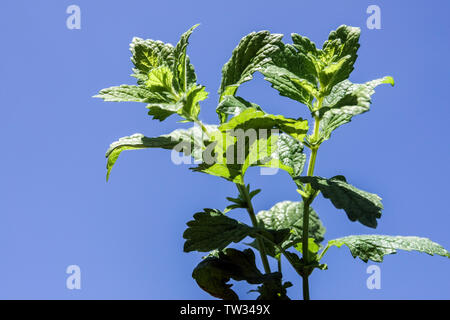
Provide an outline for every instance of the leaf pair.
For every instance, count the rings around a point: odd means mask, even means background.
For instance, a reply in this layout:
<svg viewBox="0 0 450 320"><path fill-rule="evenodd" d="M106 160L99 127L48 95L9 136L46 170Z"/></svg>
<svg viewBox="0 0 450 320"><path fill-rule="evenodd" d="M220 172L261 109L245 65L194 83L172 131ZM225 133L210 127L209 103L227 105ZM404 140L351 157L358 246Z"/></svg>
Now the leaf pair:
<svg viewBox="0 0 450 320"><path fill-rule="evenodd" d="M155 119L162 121L171 115L176 113L188 121L197 121L200 110L199 102L207 98L208 94L203 86L197 85L195 71L186 53L189 38L193 31L198 25L195 25L182 35L176 46L153 40L144 40L140 38L134 38L130 46L132 54L132 61L135 67L132 76L137 78L138 86L124 85L103 89L94 97L102 98L106 101L131 101L147 103L148 113Z"/></svg>
<svg viewBox="0 0 450 320"><path fill-rule="evenodd" d="M394 85L393 77L386 77L368 82L364 84L354 84L347 80L354 67L353 66L357 58L358 43L360 34L359 28L342 25L336 30L331 32L328 39L323 45L322 49L317 49L315 44L307 38L294 33L291 36L293 43L283 45L277 50L268 63L258 69L272 85L282 95L305 104L310 110L313 116L321 119L320 134L320 142L329 139L332 132L343 124L350 122L352 117L365 112L369 110L371 101L370 97L374 92L374 88L380 84L387 83ZM318 102L323 100L323 106Z"/></svg>
<svg viewBox="0 0 450 320"><path fill-rule="evenodd" d="M307 38L294 33L291 36L293 44L287 44L283 46L282 50L277 51L276 56L272 59L270 64L265 65L260 71L271 84L282 95L298 101L306 105L312 110L313 106L312 103L314 98L318 99L329 94L334 85L348 78L353 69L353 65L356 60L359 43L360 29L343 25L336 30L331 32L328 39L324 44L322 49L317 49L315 44Z"/></svg>

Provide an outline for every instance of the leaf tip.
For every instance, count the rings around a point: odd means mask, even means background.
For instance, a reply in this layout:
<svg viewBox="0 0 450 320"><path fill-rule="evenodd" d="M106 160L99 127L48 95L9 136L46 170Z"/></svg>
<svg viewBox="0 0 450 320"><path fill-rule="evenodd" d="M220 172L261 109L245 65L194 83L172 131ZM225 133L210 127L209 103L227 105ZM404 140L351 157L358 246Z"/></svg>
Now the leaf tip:
<svg viewBox="0 0 450 320"><path fill-rule="evenodd" d="M391 84L392 87L394 87L395 83L394 78L391 76L386 76L384 79L383 83L390 84Z"/></svg>

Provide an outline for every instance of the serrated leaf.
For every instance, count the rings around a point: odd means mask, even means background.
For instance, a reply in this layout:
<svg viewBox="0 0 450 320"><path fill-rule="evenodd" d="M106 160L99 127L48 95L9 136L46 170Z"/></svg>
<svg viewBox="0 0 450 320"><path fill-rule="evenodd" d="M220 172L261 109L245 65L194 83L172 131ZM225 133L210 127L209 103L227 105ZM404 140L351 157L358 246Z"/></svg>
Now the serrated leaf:
<svg viewBox="0 0 450 320"><path fill-rule="evenodd" d="M383 208L380 197L375 194L363 191L347 183L345 177L341 176L336 176L330 179L314 176L315 177L306 176L296 178L303 183L309 183L314 190L320 190L324 197L330 199L334 206L339 209L344 209L348 217L352 221L358 221L364 225L375 229L377 225L377 219L381 217L381 211Z"/></svg>
<svg viewBox="0 0 450 320"><path fill-rule="evenodd" d="M228 95L235 95L237 88L243 83L252 79L253 73L270 61L272 56L284 45L281 43L282 35L278 34L272 34L267 31L262 31L258 32L253 32L244 37L233 51L230 60L223 66L222 73L222 79L219 91L219 96L223 97L225 92Z"/></svg>
<svg viewBox="0 0 450 320"><path fill-rule="evenodd" d="M318 96L316 61L319 50L317 50L315 44L307 38L294 33L290 35L293 41L293 45L287 44L282 48L269 64L262 68L261 73L265 76L265 80L269 81L275 89L279 91L280 95L285 96L305 104L311 109L313 98Z"/></svg>
<svg viewBox="0 0 450 320"><path fill-rule="evenodd" d="M238 296L231 288L232 284L227 283L232 279L238 281L246 281L251 284L258 284L263 283L266 277L257 269L255 262L255 256L252 250L248 249L241 251L230 248L220 251L215 255L211 255L198 264L194 270L192 276L200 287L211 295L218 298L226 300L239 300Z"/></svg>
<svg viewBox="0 0 450 320"><path fill-rule="evenodd" d="M187 129L178 129L166 135L152 138L146 137L141 134L135 134L131 136L122 138L117 141L112 143L106 153L107 160L107 181L109 177L110 172L121 152L126 150L130 150L150 148L177 149L187 155L192 155L195 160L200 160L202 152L208 139L199 126ZM211 125L206 125L206 128L211 131L217 130L217 126Z"/></svg>
<svg viewBox="0 0 450 320"><path fill-rule="evenodd" d="M187 222L188 228L184 231L183 238L187 240L184 245L184 251L187 252L194 251L207 252L216 249L221 250L233 242L238 243L246 237L252 234L252 228L234 219L230 218L217 209L204 209L204 211L194 214L194 220Z"/></svg>
<svg viewBox="0 0 450 320"><path fill-rule="evenodd" d="M334 85L348 78L349 75L353 69L353 65L357 57L356 53L359 47L359 41L360 29L343 25L336 30L331 32L328 39L324 44L322 49L317 49L314 43L307 38L294 33L292 36L293 44L286 44L277 53L270 62L263 67L260 71L271 84L282 95L298 101L308 106L310 110L314 110L312 103L314 98L318 99L326 95L330 92Z"/></svg>
<svg viewBox="0 0 450 320"><path fill-rule="evenodd" d="M121 85L119 86L111 87L100 90L99 94L94 96L96 98L101 98L105 101L118 102L150 102L150 101L158 98L158 96L154 94L147 88L141 86L127 85Z"/></svg>
<svg viewBox="0 0 450 320"><path fill-rule="evenodd" d="M259 165L264 167L277 168L281 169L289 173L290 177L296 177L300 175L303 171L306 160L306 156L303 152L303 144L290 136L285 134L281 134L278 136L273 136L275 148L274 147L270 156L270 160L260 164Z"/></svg>
<svg viewBox="0 0 450 320"><path fill-rule="evenodd" d="M323 107L319 110L318 114L321 119L320 128L320 137L326 140L330 138L332 132L340 126L351 121L352 117L369 111L371 102L371 95L375 94L374 88L381 84L389 84L394 85L394 80L390 76L374 80L373 80L363 84L354 84L347 80L344 81L336 85L328 96L323 100Z"/></svg>
<svg viewBox="0 0 450 320"><path fill-rule="evenodd" d="M132 61L135 66L133 76L137 78L138 86L131 86L125 85L104 89L96 96L109 101L128 101L147 102L148 114L153 116L153 118L162 121L171 115L177 113L188 121L197 121L200 110L199 102L207 98L204 87L196 84L196 76L193 68L186 53L189 38L196 25L182 35L176 47L159 41L134 38L130 46L132 53Z"/></svg>
<svg viewBox="0 0 450 320"><path fill-rule="evenodd" d="M199 102L205 100L209 94L205 90L204 86L196 85L198 86L191 86L186 93L181 93L177 95L172 98L167 99L165 103L153 103L148 105L147 107L149 110L148 114L153 116L153 118L162 121L172 114L178 114L184 118L189 121L193 121L197 120L200 110Z"/></svg>
<svg viewBox="0 0 450 320"><path fill-rule="evenodd" d="M290 231L287 238L282 239L282 241L278 243L283 249L287 249L302 241L303 231L303 202L283 201L274 205L271 209L260 211L256 216L258 221L262 227L272 230L286 230ZM324 240L325 229L316 212L310 207L309 210L309 238L312 238L318 244ZM267 253L272 256L275 256L277 252L273 245L269 242L265 241L265 245ZM256 243L252 243L252 247L256 247Z"/></svg>
<svg viewBox="0 0 450 320"><path fill-rule="evenodd" d="M186 91L191 86L196 84L196 77L195 72L193 67L190 63L189 58L186 53L186 50L189 43L189 38L194 30L200 25L196 24L187 31L182 35L174 50L174 56L175 64L174 62L173 72L176 76L177 80L177 88L181 91Z"/></svg>
<svg viewBox="0 0 450 320"><path fill-rule="evenodd" d="M318 74L320 83L323 88L322 92L325 96L330 92L333 86L349 77L354 68L353 66L357 58L357 53L359 46L360 28L342 25L335 30L331 32L328 39L324 44L320 53L319 62L321 66L320 71Z"/></svg>
<svg viewBox="0 0 450 320"><path fill-rule="evenodd" d="M160 66L166 66L170 68L173 67L175 61L174 52L174 47L170 44L166 44L162 42L149 39L145 40L137 37L134 37L130 45L130 49L132 53L132 57L131 59L135 67L133 76L137 78L138 84L143 85L148 78L148 75L151 70Z"/></svg>
<svg viewBox="0 0 450 320"><path fill-rule="evenodd" d="M270 130L261 132L252 128L248 130L239 129L231 132L227 130L226 132L218 131L210 134L212 143L206 148L203 158L204 162L191 169L194 171L201 172L221 177L238 184L243 184L243 179L246 172L249 167L259 165L269 160L273 148L272 135Z"/></svg>
<svg viewBox="0 0 450 320"><path fill-rule="evenodd" d="M375 235L354 235L332 240L328 242L328 247L333 246L341 247L342 245L346 245L354 258L358 257L365 262L369 260L376 262L382 262L385 255L394 254L399 250L414 251L423 252L431 255L435 254L450 258L450 253L440 245L426 238L422 238L413 236L397 236Z"/></svg>
<svg viewBox="0 0 450 320"><path fill-rule="evenodd" d="M261 107L259 105L247 101L241 97L237 97L230 95L226 95L218 105L216 109L220 119L221 124L226 122L229 116L235 116L239 114L245 110L249 108L253 108L257 110L262 111Z"/></svg>
<svg viewBox="0 0 450 320"><path fill-rule="evenodd" d="M270 82L273 88L279 91L280 95L285 96L302 103L311 108L314 95L317 91L317 80L315 76L315 68L312 60L315 58L310 56L309 48L304 48L299 45L294 45L286 44L277 53L269 63L259 70L264 76L266 80ZM314 44L311 45L315 48Z"/></svg>
<svg viewBox="0 0 450 320"><path fill-rule="evenodd" d="M293 152L298 154L292 154L292 159L288 159L289 154L282 154L281 161L275 153L277 148L278 138L277 131L271 129L275 128L283 130L298 139L302 139L305 135L307 131L307 121L299 119L291 119L264 113L253 108L246 109L226 123L222 124L219 128L220 133L216 132L212 138L211 150L208 148L206 153L213 153L215 157L213 161L206 161L191 170L202 172L224 178L235 183L242 184L245 173L249 167L254 166L279 167L289 172L293 172L303 168L303 163L294 163L295 160L304 161L295 148L298 144L294 143L290 143ZM290 140L282 137L286 143ZM280 142L280 146L284 148L283 142Z"/></svg>
<svg viewBox="0 0 450 320"><path fill-rule="evenodd" d="M226 123L222 124L219 128L220 131L225 132L231 130L251 130L270 129L277 128L290 135L301 142L304 138L308 130L308 122L300 118L299 119L285 118L284 116L278 115L267 114L254 108L246 109Z"/></svg>

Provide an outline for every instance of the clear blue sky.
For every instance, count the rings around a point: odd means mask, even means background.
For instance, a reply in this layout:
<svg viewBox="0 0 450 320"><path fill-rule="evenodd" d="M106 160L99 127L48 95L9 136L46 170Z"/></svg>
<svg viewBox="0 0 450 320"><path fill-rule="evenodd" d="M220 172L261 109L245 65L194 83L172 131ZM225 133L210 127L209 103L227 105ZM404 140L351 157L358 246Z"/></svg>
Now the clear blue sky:
<svg viewBox="0 0 450 320"><path fill-rule="evenodd" d="M426 236L450 249L448 197L449 185L449 58L450 6L448 1L233 1L83 1L9 1L0 2L1 49L0 54L0 134L2 141L0 168L0 299L211 299L194 282L190 273L203 254L182 252L185 224L194 213L206 207L221 208L226 206L225 196L236 196L234 185L222 179L188 171L188 167L171 164L169 150L149 150L124 153L113 170L109 184L105 182L105 150L113 140L138 132L151 136L169 132L178 126L176 116L163 123L151 120L143 104L107 103L91 98L98 90L112 85L133 84L128 44L134 35L175 43L180 34L196 23L202 24L193 34L188 52L197 71L199 82L207 87L211 97L202 104L201 119L208 123L217 122L215 111L221 69L241 37L252 31L266 30L287 35L294 32L307 36L320 45L331 30L342 24L362 27L361 46L352 81L361 82L391 74L396 80L396 87L380 86L373 98L372 110L337 130L319 152L316 174L328 177L343 173L356 186L378 194L383 198L385 209L376 231L349 221L343 211L336 210L329 202L319 198L315 206L327 229L326 240L346 235L371 233ZM381 267L381 290L366 289L367 264L352 258L347 248L331 248L325 259L330 270L314 273L310 279L312 299L450 299L450 260L406 251L386 257ZM274 176L260 176L257 169L252 169L246 178L253 186L264 189L255 199L256 210L268 209L278 201L300 199L290 178L282 172ZM257 75L254 81L243 86L238 93L273 113L282 113L292 116L308 116L305 107L282 97ZM80 265L82 274L82 290L66 290L66 267L73 264ZM81 30L67 30L65 9L72 4L80 5L82 15ZM366 9L372 3L381 7L382 30L366 29ZM295 299L301 296L301 282L285 263L285 279L295 283L288 293ZM235 288L243 298L256 298L247 285L236 284ZM247 222L246 212L237 211L230 214Z"/></svg>

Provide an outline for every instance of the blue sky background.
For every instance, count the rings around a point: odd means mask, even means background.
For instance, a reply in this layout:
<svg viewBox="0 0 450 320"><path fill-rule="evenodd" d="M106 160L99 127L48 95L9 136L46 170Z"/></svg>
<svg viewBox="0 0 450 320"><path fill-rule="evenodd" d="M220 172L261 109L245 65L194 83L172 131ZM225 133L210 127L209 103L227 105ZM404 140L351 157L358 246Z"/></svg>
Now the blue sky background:
<svg viewBox="0 0 450 320"><path fill-rule="evenodd" d="M201 84L205 85L211 96L202 105L201 119L208 123L217 123L215 108L222 67L243 35L263 29L287 35L294 32L307 36L320 46L331 30L342 24L362 27L360 55L350 80L361 82L392 74L396 81L396 87L381 86L373 97L372 110L337 130L320 150L315 174L327 177L343 173L352 184L380 195L386 208L376 230L349 221L345 214L320 196L314 205L327 229L326 240L346 235L371 233L426 236L450 249L448 200L449 182L448 106L450 6L448 1L259 1L61 1L15 1L0 1L0 29L2 43L0 53L0 134L2 141L0 170L0 299L211 299L194 282L190 274L203 254L182 252L185 224L194 213L206 207L225 208L227 196L237 195L234 185L222 179L188 171L188 167L171 164L169 150L149 150L124 153L113 170L109 184L105 182L105 151L112 141L139 131L150 137L166 133L180 126L175 116L160 124L147 116L144 103L106 103L91 97L104 87L133 82L128 44L134 35L176 43L180 34L196 23L202 23L192 36L188 50ZM367 264L352 258L347 248L331 248L325 258L330 270L314 273L310 279L312 299L450 299L450 260L424 254L404 252L386 257L381 267L381 290L366 289ZM279 95L257 74L255 80L242 86L238 94L273 113L307 117L306 107ZM260 177L258 169L251 169L245 180L264 191L255 198L255 210L267 209L282 200L300 200L287 173ZM66 290L66 267L72 264L80 265L82 274L82 290ZM366 29L366 9L372 3L381 7L382 30ZM68 30L66 8L72 4L80 5L82 15L81 30ZM295 284L289 291L291 298L301 298L301 281L285 262L285 278ZM247 285L235 284L236 291L244 298L255 299ZM234 211L231 216L248 221L245 211Z"/></svg>

